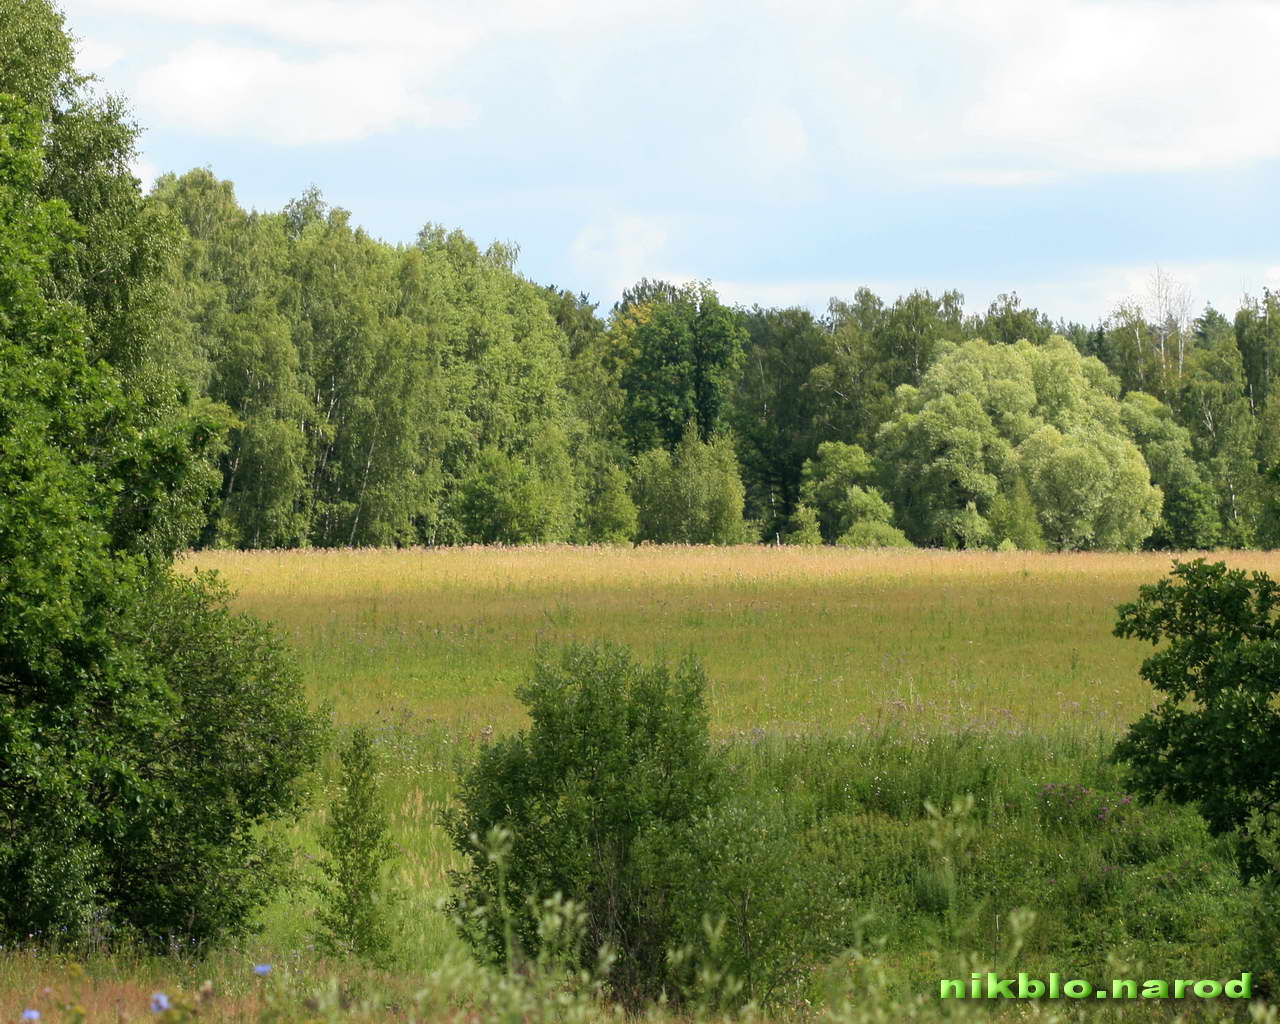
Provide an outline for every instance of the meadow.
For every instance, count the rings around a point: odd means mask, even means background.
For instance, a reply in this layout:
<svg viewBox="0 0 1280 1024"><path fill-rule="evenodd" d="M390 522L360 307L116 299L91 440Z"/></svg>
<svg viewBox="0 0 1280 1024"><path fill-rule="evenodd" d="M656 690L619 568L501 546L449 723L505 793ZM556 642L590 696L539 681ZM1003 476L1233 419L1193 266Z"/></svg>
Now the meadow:
<svg viewBox="0 0 1280 1024"><path fill-rule="evenodd" d="M68 975L73 958L11 951L0 955L0 1021L35 1005L57 1020L59 1003L84 1006L90 1020L142 1017L151 991L195 992L205 977L214 981L218 1019L254 1019L286 990L317 1013L403 1018L430 974L462 952L438 904L459 861L437 824L461 770L481 745L525 723L515 692L539 645L606 638L628 644L643 658L697 656L707 670L712 733L748 784L781 796L791 817L865 918L857 927L878 939L879 997L924 1020L944 1011L927 998L963 954L998 958L1010 951L1009 912L1034 907L1038 921L1012 953L1019 964L1105 973L1123 963L1150 976L1225 977L1248 969L1248 895L1234 875L1226 843L1209 838L1193 812L1177 808L1130 809L1107 753L1122 729L1153 702L1136 670L1150 648L1112 636L1116 606L1167 572L1172 558L1162 554L1056 554L641 546L636 548L489 548L196 553L180 562L184 572L218 571L238 594L237 607L274 622L295 648L312 698L329 706L339 731L365 724L378 738L397 851L391 877L401 894L397 965L388 972L323 961L310 948L311 897L300 888L268 908L261 934L205 959L90 957ZM810 988L795 993L786 1013L809 1019L823 1003L840 1019L870 1019L848 993L866 958L825 964ZM305 872L336 776L331 758L309 815L291 835ZM923 802L944 808L967 793L976 807L942 839ZM1280 555L1246 551L1213 556L1236 566L1280 574ZM1144 1007L1142 1017L1168 1019L1184 1007ZM940 873L937 851L945 847L955 869ZM274 965L269 979L252 974L261 962Z"/></svg>

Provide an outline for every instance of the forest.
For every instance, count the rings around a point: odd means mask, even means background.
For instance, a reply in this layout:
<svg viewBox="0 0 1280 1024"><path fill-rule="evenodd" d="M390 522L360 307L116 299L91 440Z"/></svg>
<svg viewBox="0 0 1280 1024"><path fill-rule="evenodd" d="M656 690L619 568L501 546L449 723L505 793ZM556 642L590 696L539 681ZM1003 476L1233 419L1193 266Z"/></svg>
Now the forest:
<svg viewBox="0 0 1280 1024"><path fill-rule="evenodd" d="M1274 468L1280 460L1280 407L1269 399L1280 346L1280 295L1246 298L1230 318L1211 307L1192 317L1188 295L1158 271L1147 302L1122 305L1091 327L1058 321L1004 293L981 314L965 314L962 294L917 292L889 301L863 288L816 317L806 310L726 307L710 283L636 282L604 316L588 296L530 282L516 271L516 249L496 243L483 250L463 233L428 224L410 246L373 240L312 189L277 213L245 212L229 183L201 169L161 178L142 206L172 233L175 256L151 282L164 306L169 365L181 366L183 389L218 424L220 487L202 514L198 546L251 548L486 543L764 542L1082 550L1272 547L1280 540Z"/></svg>
<svg viewBox="0 0 1280 1024"><path fill-rule="evenodd" d="M1186 290L1157 270L1148 295L1099 314L1094 326L1064 322L1002 293L982 313L968 313L961 293L834 296L826 312L724 305L711 284L639 280L606 312L587 295L524 278L514 244L478 245L461 231L428 223L407 246L373 239L312 186L274 213L242 209L232 185L207 168L161 176L146 196L130 170L140 136L125 103L75 71L70 41L34 5L20 5L0 69L0 92L12 94L37 120L38 197L62 205L76 226L49 267L44 290L85 310L90 362L102 362L164 422L201 438L182 500L171 505L184 546L266 548L503 543L747 542L1075 550L1273 547L1279 543L1280 404L1272 400L1273 367L1280 367L1280 295L1267 290L1226 314L1208 306L1196 315Z"/></svg>

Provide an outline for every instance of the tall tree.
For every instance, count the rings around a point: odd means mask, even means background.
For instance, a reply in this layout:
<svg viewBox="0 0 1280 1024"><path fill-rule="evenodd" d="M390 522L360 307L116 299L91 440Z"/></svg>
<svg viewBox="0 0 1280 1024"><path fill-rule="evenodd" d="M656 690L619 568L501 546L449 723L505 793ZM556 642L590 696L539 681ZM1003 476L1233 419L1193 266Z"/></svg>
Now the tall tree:
<svg viewBox="0 0 1280 1024"><path fill-rule="evenodd" d="M805 460L815 457L819 443L826 439L821 418L825 397L812 383L814 371L829 364L832 354L829 336L806 309L764 310L757 307L745 317L749 338L733 407L732 421L746 488L749 516L763 520L768 537L780 531L793 513L799 497Z"/></svg>
<svg viewBox="0 0 1280 1024"><path fill-rule="evenodd" d="M1196 461L1204 468L1216 491L1225 544L1245 548L1253 543L1259 511L1259 483L1256 458L1257 425L1250 411L1242 358L1231 331L1216 333L1189 356L1176 398L1180 421L1190 430Z"/></svg>
<svg viewBox="0 0 1280 1024"><path fill-rule="evenodd" d="M60 114L73 118L83 81L46 61L69 52L57 15L45 3L0 4L0 50L9 76L14 54L31 57L31 75L64 74L50 89L26 89L27 102L0 90L0 433L0 942L27 941L34 932L75 943L94 930L108 940L125 931L157 944L172 938L199 942L243 929L251 912L268 898L281 875L264 832L274 819L297 808L296 779L316 762L318 723L305 711L299 682L264 629L227 613L225 593L171 573L170 560L195 521L199 474L212 437L210 421L180 403L171 378L149 378L152 320L146 311L153 267L112 265L122 254L159 251L145 233L146 217L133 179L132 196L95 147L67 148ZM89 126L116 138L129 133L104 116ZM87 199L77 191L87 184L106 191ZM103 269L102 280L81 276L87 267ZM69 152L85 162L74 174ZM70 214L87 210L84 226Z"/></svg>
<svg viewBox="0 0 1280 1024"><path fill-rule="evenodd" d="M1275 375L1280 373L1280 293L1265 289L1261 300L1246 298L1235 317L1234 330L1237 345L1241 354L1246 381L1246 390L1253 412L1260 412L1266 405L1271 392ZM1218 315L1217 320L1208 329L1225 327L1225 320Z"/></svg>
<svg viewBox="0 0 1280 1024"><path fill-rule="evenodd" d="M1097 360L1083 358L1067 340L1056 336L1044 344L991 345L977 340L947 349L927 374L920 388L900 387L897 414L880 432L876 456L882 480L909 537L920 544L965 546L996 541L987 518L995 505L998 518L1007 518L1008 508L996 496L1013 493L1022 477L1034 503L1045 540L1059 548L1133 548L1150 534L1159 515L1161 492L1151 485L1148 467L1123 426L1115 381Z"/></svg>
<svg viewBox="0 0 1280 1024"><path fill-rule="evenodd" d="M741 366L742 350L747 335L737 313L721 304L714 291L705 283L683 287L673 296L660 290L656 297L623 307L615 320L625 353L620 382L624 392L623 422L632 452L639 452L660 444L672 450L682 437L686 425L692 420L703 440L709 439L723 424Z"/></svg>

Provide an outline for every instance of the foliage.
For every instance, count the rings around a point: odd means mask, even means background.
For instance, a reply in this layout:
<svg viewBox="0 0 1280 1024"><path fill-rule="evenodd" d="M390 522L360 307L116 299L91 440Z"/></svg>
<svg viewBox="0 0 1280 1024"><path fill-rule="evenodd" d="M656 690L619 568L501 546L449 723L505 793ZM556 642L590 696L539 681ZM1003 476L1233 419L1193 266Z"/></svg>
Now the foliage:
<svg viewBox="0 0 1280 1024"><path fill-rule="evenodd" d="M788 544L804 546L817 546L823 543L819 519L817 513L812 506L801 502L796 507L790 521L787 539Z"/></svg>
<svg viewBox="0 0 1280 1024"><path fill-rule="evenodd" d="M828 409L846 404L813 386L815 371L821 376L833 357L831 337L806 309L764 310L756 308L746 315L748 339L731 415L747 495L748 515L764 518L766 537L782 531L800 499L803 465L816 455L818 443L829 438Z"/></svg>
<svg viewBox="0 0 1280 1024"><path fill-rule="evenodd" d="M836 541L837 546L852 548L909 548L913 546L904 533L885 519L873 518L862 518L855 521Z"/></svg>
<svg viewBox="0 0 1280 1024"><path fill-rule="evenodd" d="M120 918L147 938L181 937L195 943L209 943L226 934L241 934L253 925L253 916L290 877L277 823L294 820L305 806L307 776L316 767L326 739L325 716L308 708L297 663L272 627L230 609L231 593L217 578L202 574L190 579L170 574L153 583L132 614L138 655L166 684L172 703L144 745L137 770L148 782L147 804L136 811L121 805L109 819L113 833L100 839L111 855L110 899L118 905Z"/></svg>
<svg viewBox="0 0 1280 1024"><path fill-rule="evenodd" d="M737 544L747 540L743 512L744 491L731 442L721 434L706 442L699 439L696 426L691 421L673 454L659 447L641 454L636 460L632 476L633 493L637 516L637 540L662 543Z"/></svg>
<svg viewBox="0 0 1280 1024"><path fill-rule="evenodd" d="M630 543L636 536L638 528L638 514L636 506L629 493L629 481L624 470L611 464L603 470L595 486L585 499L584 517L586 528L586 539L592 542L619 544Z"/></svg>
<svg viewBox="0 0 1280 1024"><path fill-rule="evenodd" d="M1164 796L1178 803L1195 803L1216 834L1243 829L1253 813L1271 811L1280 801L1280 759L1274 739L1280 726L1276 695L1280 688L1280 627L1276 620L1280 589L1265 573L1228 569L1225 564L1200 560L1175 564L1170 578L1140 588L1138 601L1120 606L1115 635L1168 644L1144 661L1140 673L1162 696L1162 701L1133 724L1116 749L1115 757L1128 765L1135 790L1146 798ZM1257 870L1256 857L1245 850L1244 870Z"/></svg>
<svg viewBox="0 0 1280 1024"><path fill-rule="evenodd" d="M1152 532L1160 510L1161 492L1151 485L1148 467L1122 424L1115 382L1097 360L1084 358L1064 339L1056 336L1040 347L1026 342L997 346L975 340L947 350L923 377L920 387L902 387L897 394L896 416L878 432L876 457L886 495L892 500L908 537L917 543L969 547L993 542L989 519L993 508L1007 520L1011 506L995 501L1002 490L1012 496L1023 477L1044 537L1056 549L1136 547ZM1025 543L1035 543L1023 503L1021 533Z"/></svg>
<svg viewBox="0 0 1280 1024"><path fill-rule="evenodd" d="M833 542L861 518L890 520L893 511L883 514L877 491L863 488L872 476L872 461L859 446L832 441L819 444L815 458L805 461L799 499L816 511L824 539Z"/></svg>
<svg viewBox="0 0 1280 1024"><path fill-rule="evenodd" d="M119 166L133 135L114 106L82 106L81 81L64 65L49 86L52 108L0 95L0 422L0 934L5 942L35 934L70 942L132 933L149 942L205 941L242 930L282 877L269 827L298 808L298 781L315 761L321 730L303 704L297 672L269 630L228 611L226 594L214 583L171 576L168 561L194 525L216 421L205 407L180 405L165 377L149 369L151 262L142 256L167 228L139 211L136 181ZM21 5L15 20L20 35L46 7ZM113 233L122 223L139 247Z"/></svg>
<svg viewBox="0 0 1280 1024"><path fill-rule="evenodd" d="M1022 475L1016 474L1012 486L998 492L992 500L988 515L991 536L996 542L997 546L1007 541L1011 546L1019 550L1036 551L1045 548L1042 530L1030 492Z"/></svg>
<svg viewBox="0 0 1280 1024"><path fill-rule="evenodd" d="M704 696L706 682L699 666L688 660L673 672L660 665L639 666L623 648L568 646L556 660L543 651L529 680L516 694L529 708L532 728L484 749L461 783L457 806L444 820L453 848L470 859L468 869L453 874L453 909L462 933L477 952L495 962L536 957L545 938L538 931L536 911L542 900L557 893L581 906L586 917L581 966L587 969L603 946L617 952L609 983L616 996L634 1006L672 986L667 950L680 942L679 919L672 897L679 878L673 869L671 841L721 800L725 783L711 753ZM476 843L498 825L512 832L510 853L501 866L479 854Z"/></svg>
<svg viewBox="0 0 1280 1024"><path fill-rule="evenodd" d="M740 371L742 348L746 334L735 312L721 305L715 293L707 284L691 285L628 307L616 320L615 333L620 335L618 344L626 350L620 380L624 394L623 425L632 451L637 454L657 446L675 449L690 422L696 425L699 438L707 442L720 429Z"/></svg>
<svg viewBox="0 0 1280 1024"><path fill-rule="evenodd" d="M340 793L319 841L325 855L319 864L323 880L317 887L323 902L317 916L317 948L333 956L349 951L362 958L378 964L386 961L393 945L386 918L389 901L382 875L393 852L387 815L379 793L379 766L372 738L367 730L355 729L339 754L341 764Z"/></svg>

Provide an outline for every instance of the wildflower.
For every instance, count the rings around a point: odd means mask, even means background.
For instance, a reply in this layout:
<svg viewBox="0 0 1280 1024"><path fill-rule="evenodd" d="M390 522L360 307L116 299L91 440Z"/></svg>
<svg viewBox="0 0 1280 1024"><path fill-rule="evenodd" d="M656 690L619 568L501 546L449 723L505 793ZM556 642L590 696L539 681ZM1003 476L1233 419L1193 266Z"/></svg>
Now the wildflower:
<svg viewBox="0 0 1280 1024"><path fill-rule="evenodd" d="M253 969L255 974L259 976L265 977L272 971L272 964L256 964Z"/></svg>
<svg viewBox="0 0 1280 1024"><path fill-rule="evenodd" d="M170 1009L170 1002L166 994L162 992L157 992L152 995L150 1007L152 1013L158 1013Z"/></svg>
<svg viewBox="0 0 1280 1024"><path fill-rule="evenodd" d="M41 1015L39 1011L35 1009L30 1008L24 1010L21 1016L22 1021L36 1021L40 1020Z"/></svg>

